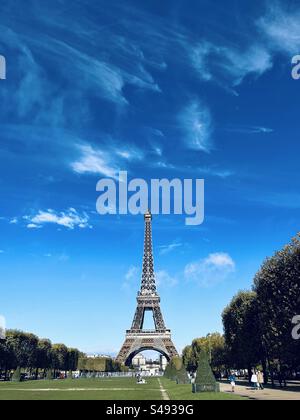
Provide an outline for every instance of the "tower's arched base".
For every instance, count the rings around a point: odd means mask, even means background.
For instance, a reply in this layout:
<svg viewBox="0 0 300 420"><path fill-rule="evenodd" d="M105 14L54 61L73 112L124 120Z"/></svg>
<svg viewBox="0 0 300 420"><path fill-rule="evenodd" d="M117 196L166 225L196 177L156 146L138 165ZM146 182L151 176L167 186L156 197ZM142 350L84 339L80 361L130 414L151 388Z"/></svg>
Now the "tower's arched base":
<svg viewBox="0 0 300 420"><path fill-rule="evenodd" d="M116 361L123 364L130 366L134 356L142 351L148 350L152 350L156 351L160 353L166 357L168 361L173 357L178 355L175 347L171 339L171 335L170 330L159 331L144 331L142 330L138 331L128 330L127 332L125 341L117 357Z"/></svg>

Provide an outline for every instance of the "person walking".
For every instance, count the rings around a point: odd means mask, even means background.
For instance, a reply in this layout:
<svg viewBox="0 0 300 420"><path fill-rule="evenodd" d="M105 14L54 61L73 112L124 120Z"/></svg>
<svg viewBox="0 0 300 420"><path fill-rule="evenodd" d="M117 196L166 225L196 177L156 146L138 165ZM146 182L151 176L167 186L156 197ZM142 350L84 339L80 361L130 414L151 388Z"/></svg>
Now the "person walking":
<svg viewBox="0 0 300 420"><path fill-rule="evenodd" d="M257 389L258 389L258 380L257 375L255 371L254 370L251 377L251 381L252 387L254 390Z"/></svg>
<svg viewBox="0 0 300 420"><path fill-rule="evenodd" d="M228 379L231 385L232 390L233 394L235 391L236 381L236 377L234 373L231 373Z"/></svg>
<svg viewBox="0 0 300 420"><path fill-rule="evenodd" d="M263 390L264 390L264 376L263 372L259 371L258 371L257 375L258 383L258 389Z"/></svg>

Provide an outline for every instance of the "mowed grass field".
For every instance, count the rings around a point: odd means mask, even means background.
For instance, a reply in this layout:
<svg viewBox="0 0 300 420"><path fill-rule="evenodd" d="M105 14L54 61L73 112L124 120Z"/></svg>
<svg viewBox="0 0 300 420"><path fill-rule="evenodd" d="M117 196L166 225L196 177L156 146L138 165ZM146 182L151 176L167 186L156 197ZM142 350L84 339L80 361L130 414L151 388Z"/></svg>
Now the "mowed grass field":
<svg viewBox="0 0 300 420"><path fill-rule="evenodd" d="M191 393L191 385L179 385L165 378L147 378L147 384L141 385L137 385L135 378L106 378L102 379L87 379L47 381L30 381L21 383L3 382L0 383L0 400L163 400L161 385L171 400L193 400L206 399L210 400L235 399L243 399L236 396L223 393L216 394L212 393L198 394Z"/></svg>

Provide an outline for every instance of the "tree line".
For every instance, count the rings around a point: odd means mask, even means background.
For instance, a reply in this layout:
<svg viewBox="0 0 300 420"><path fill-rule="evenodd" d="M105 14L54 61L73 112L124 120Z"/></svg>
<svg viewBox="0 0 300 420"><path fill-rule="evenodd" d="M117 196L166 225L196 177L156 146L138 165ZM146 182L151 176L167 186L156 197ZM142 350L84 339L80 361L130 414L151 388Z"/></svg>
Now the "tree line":
<svg viewBox="0 0 300 420"><path fill-rule="evenodd" d="M266 378L270 377L273 384L275 376L283 376L300 370L300 341L296 335L292 335L293 327L292 320L300 314L300 235L298 235L289 243L271 257L266 259L255 276L251 290L240 291L223 311L222 318L224 329L224 336L216 333L193 341L192 345L186 347L183 352L183 359L187 369L196 370L197 362L201 348L209 352L212 365L216 371L224 368L247 369L249 373L253 367L261 366L264 371Z"/></svg>
<svg viewBox="0 0 300 420"><path fill-rule="evenodd" d="M116 372L125 371L129 370L124 366L120 366L122 365L111 358L107 357L96 357L92 358L84 356L81 356L78 361L78 364L77 369L84 373L85 372L94 372L92 373L101 372Z"/></svg>
<svg viewBox="0 0 300 420"><path fill-rule="evenodd" d="M201 337L193 340L191 345L186 346L183 350L182 355L183 363L187 371L191 372L195 372L197 370L200 357L203 352L207 355L209 362L213 369L216 376L219 376L223 371L227 369L228 365L228 355L225 342L225 339L223 335L217 332L209 334L205 337Z"/></svg>
<svg viewBox="0 0 300 420"><path fill-rule="evenodd" d="M0 341L0 376L9 379L12 371L23 369L27 371L30 376L35 378L42 377L55 377L57 372L62 371L73 371L77 369L79 357L83 354L77 349L73 348L69 348L63 344L52 344L50 340L46 339L41 339L33 334L15 330L8 330L6 333L6 339Z"/></svg>

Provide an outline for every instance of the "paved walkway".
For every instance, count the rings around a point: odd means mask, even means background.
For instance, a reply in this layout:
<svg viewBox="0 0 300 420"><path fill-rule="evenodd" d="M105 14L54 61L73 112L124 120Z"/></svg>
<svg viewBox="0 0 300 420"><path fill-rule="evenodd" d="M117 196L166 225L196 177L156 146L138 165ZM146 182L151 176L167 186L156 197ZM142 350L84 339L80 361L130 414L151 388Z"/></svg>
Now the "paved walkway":
<svg viewBox="0 0 300 420"><path fill-rule="evenodd" d="M238 395L242 396L247 397L254 400L300 400L300 386L294 386L292 385L286 389L275 388L275 389L269 387L262 390L254 390L250 387L249 387L248 383L238 382L235 392ZM227 393L231 393L231 384L224 382L220 384L221 390L222 391Z"/></svg>

